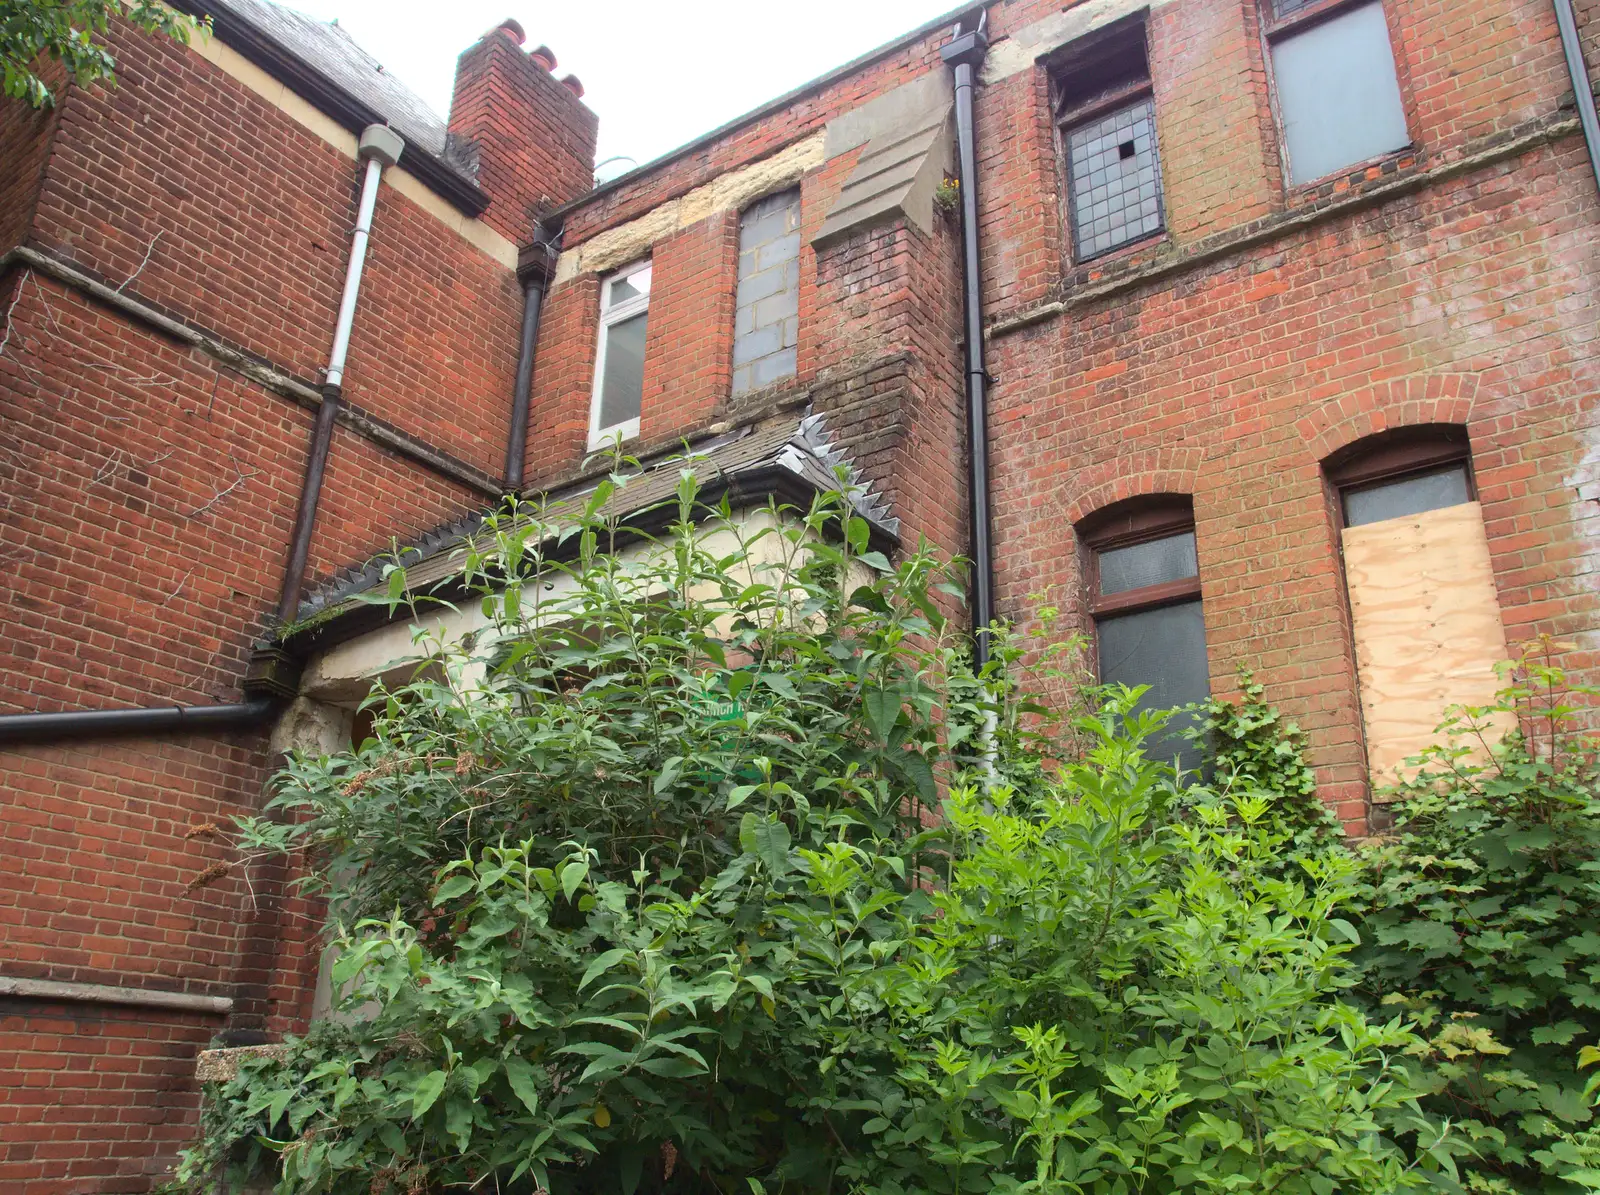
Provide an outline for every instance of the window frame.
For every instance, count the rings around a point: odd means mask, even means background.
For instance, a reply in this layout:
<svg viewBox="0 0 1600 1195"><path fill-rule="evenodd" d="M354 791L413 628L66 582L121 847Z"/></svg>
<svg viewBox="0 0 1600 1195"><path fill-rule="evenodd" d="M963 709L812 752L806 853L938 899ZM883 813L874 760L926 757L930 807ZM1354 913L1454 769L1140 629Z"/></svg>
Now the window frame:
<svg viewBox="0 0 1600 1195"><path fill-rule="evenodd" d="M601 413L607 354L611 327L649 311L652 290L648 289L642 294L608 309L607 298L615 284L627 280L647 271L653 271L653 259L646 257L607 275L601 280L595 365L591 389L587 447L592 451L637 438L640 432L641 415L637 415L620 423L599 427Z"/></svg>
<svg viewBox="0 0 1600 1195"><path fill-rule="evenodd" d="M1362 438L1325 462L1323 470L1329 489L1334 513L1336 534L1348 527L1345 499L1348 494L1414 478L1460 464L1464 468L1469 502L1479 500L1469 434L1463 426L1452 424L1427 424L1399 428Z"/></svg>
<svg viewBox="0 0 1600 1195"><path fill-rule="evenodd" d="M1276 0L1261 0L1258 8L1271 112L1275 124L1280 172L1285 193L1292 196L1319 189L1332 181L1365 171L1375 165L1417 152L1420 147L1415 132L1417 126L1405 62L1397 47L1403 44L1391 12L1389 0L1313 0L1302 9L1282 17L1278 16ZM1292 182L1292 167L1273 49L1275 45L1347 13L1375 4L1383 15L1408 138L1405 145L1351 163L1327 174L1300 182Z"/></svg>
<svg viewBox="0 0 1600 1195"><path fill-rule="evenodd" d="M1145 13L1136 13L1069 44L1045 64L1049 83L1050 106L1062 200L1060 216L1065 229L1068 257L1073 265L1082 265L1145 246L1169 235L1165 198L1165 186L1153 76L1150 69L1149 28ZM1074 215L1075 188L1070 154L1070 135L1078 129L1141 101L1150 102L1152 146L1157 179L1156 193L1158 226L1132 239L1091 254L1081 253L1079 232ZM1145 65L1144 76L1108 87L1067 108L1060 78L1077 62L1090 59L1125 39L1131 42L1136 34L1142 50Z"/></svg>
<svg viewBox="0 0 1600 1195"><path fill-rule="evenodd" d="M1101 593L1100 556L1108 550L1133 546L1196 531L1192 508L1175 501L1162 501L1097 520L1090 529L1080 533L1080 540L1089 557L1084 571L1088 612L1096 624L1101 618L1134 613L1191 600L1202 600L1202 587L1198 567L1195 576L1105 595Z"/></svg>

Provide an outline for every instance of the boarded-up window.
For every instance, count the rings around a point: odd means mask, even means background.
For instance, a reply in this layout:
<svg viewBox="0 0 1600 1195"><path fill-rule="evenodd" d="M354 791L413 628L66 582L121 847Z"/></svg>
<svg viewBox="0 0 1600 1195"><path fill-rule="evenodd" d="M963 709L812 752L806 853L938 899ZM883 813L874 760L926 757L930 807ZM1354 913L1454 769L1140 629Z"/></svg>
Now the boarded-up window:
<svg viewBox="0 0 1600 1195"><path fill-rule="evenodd" d="M1462 461L1345 489L1341 496L1345 518L1342 538L1369 766L1375 790L1414 773L1404 762L1438 740L1437 729L1452 707L1491 704L1500 683L1495 668L1507 653L1481 508L1471 499L1468 466Z"/></svg>
<svg viewBox="0 0 1600 1195"><path fill-rule="evenodd" d="M741 214L732 393L738 394L771 384L796 374L799 306L800 191L792 190L757 201Z"/></svg>
<svg viewBox="0 0 1600 1195"><path fill-rule="evenodd" d="M1411 144L1385 14L1379 2L1340 11L1329 18L1297 22L1273 32L1271 54L1277 102L1292 185L1306 184ZM1280 5L1279 17L1290 17L1300 6L1286 13Z"/></svg>

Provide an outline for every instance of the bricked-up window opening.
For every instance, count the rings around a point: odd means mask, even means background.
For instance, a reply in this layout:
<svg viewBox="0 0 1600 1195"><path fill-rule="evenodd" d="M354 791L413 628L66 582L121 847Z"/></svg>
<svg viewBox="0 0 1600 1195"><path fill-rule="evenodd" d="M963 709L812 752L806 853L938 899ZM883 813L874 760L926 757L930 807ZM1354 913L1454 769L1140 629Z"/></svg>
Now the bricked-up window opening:
<svg viewBox="0 0 1600 1195"><path fill-rule="evenodd" d="M800 193L798 188L757 201L741 214L736 305L732 392L736 395L794 375L797 369L800 230Z"/></svg>
<svg viewBox="0 0 1600 1195"><path fill-rule="evenodd" d="M602 286L600 327L591 410L589 448L637 437L639 429L651 275L651 264L643 261L609 276Z"/></svg>
<svg viewBox="0 0 1600 1195"><path fill-rule="evenodd" d="M1164 226L1159 159L1144 24L1135 20L1070 50L1069 56L1054 66L1057 118L1062 134L1070 221L1076 260L1084 261L1161 232Z"/></svg>
<svg viewBox="0 0 1600 1195"><path fill-rule="evenodd" d="M1175 498L1153 504L1147 502L1102 513L1087 523L1081 535L1092 556L1089 563L1089 607L1094 619L1100 681L1150 687L1140 702L1140 709L1171 709L1206 699L1209 694L1209 673L1192 506L1185 500ZM1155 747L1155 753L1190 771L1200 766L1200 749L1181 735L1188 719L1179 718L1170 723L1168 736Z"/></svg>
<svg viewBox="0 0 1600 1195"><path fill-rule="evenodd" d="M1291 185L1306 184L1405 148L1411 145L1387 23L1381 2L1334 9L1280 0L1269 36L1276 102Z"/></svg>
<svg viewBox="0 0 1600 1195"><path fill-rule="evenodd" d="M1402 429L1367 439L1326 464L1327 476L1337 492L1342 551L1369 768L1376 789L1411 773L1404 763L1434 741L1449 706L1490 704L1499 684L1494 666L1507 655L1485 528L1475 495L1466 430L1449 425Z"/></svg>

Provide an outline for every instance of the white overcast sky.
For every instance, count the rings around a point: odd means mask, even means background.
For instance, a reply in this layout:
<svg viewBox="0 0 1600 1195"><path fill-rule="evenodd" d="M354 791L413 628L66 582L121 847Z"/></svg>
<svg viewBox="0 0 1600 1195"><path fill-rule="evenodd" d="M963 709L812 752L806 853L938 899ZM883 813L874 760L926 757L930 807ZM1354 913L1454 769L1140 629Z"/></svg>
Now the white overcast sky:
<svg viewBox="0 0 1600 1195"><path fill-rule="evenodd" d="M326 21L337 18L347 33L443 115L448 111L456 55L506 17L515 17L528 33L527 47L548 44L559 60L557 75L576 73L586 89L585 101L600 117L598 160L625 154L643 163L863 53L955 8L957 0L682 0L565 0L561 3L494 0L282 0L289 6ZM624 163L601 171L607 177L629 167Z"/></svg>

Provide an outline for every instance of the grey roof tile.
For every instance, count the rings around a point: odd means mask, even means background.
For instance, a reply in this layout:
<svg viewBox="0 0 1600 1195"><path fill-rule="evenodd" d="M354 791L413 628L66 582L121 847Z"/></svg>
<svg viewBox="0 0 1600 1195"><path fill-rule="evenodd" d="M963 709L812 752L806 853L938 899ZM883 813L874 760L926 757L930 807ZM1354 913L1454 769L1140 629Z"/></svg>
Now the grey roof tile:
<svg viewBox="0 0 1600 1195"><path fill-rule="evenodd" d="M337 22L326 23L270 0L208 0L206 7L223 10L270 37L336 85L384 116L388 123L411 144L446 162L464 178L475 182L475 171L462 155L453 152L447 133L447 122L353 39Z"/></svg>
<svg viewBox="0 0 1600 1195"><path fill-rule="evenodd" d="M818 492L844 491L856 513L890 537L898 537L899 524L886 503L863 482L851 463L831 445L821 414L780 417L760 424L749 425L693 443L687 449L649 461L613 494L601 513L623 521L674 500L681 467L692 467L703 489L720 479L736 483L741 476L777 466L789 470ZM461 568L466 547L483 522L484 514L477 513L426 534L402 554L410 587L419 593L453 577ZM301 621L325 613L379 587L386 556L344 570L305 597L297 613ZM592 477L543 494L544 519L559 525L562 510L576 510L593 494L600 478ZM835 470L844 469L843 482Z"/></svg>

